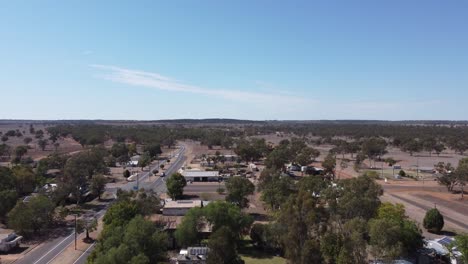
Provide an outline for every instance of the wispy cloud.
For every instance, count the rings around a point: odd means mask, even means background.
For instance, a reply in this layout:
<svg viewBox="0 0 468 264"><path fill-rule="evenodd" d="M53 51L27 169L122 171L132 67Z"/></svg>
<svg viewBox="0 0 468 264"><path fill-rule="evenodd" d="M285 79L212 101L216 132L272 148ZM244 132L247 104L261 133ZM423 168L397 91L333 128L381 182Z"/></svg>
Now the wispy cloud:
<svg viewBox="0 0 468 264"><path fill-rule="evenodd" d="M291 103L296 104L312 103L312 101L299 96L285 95L281 93L273 92L243 91L239 90L213 89L187 84L173 78L162 75L162 74L137 70L129 69L111 65L92 65L90 66L105 72L101 77L107 80L132 86L147 87L166 91L190 93L218 97L233 101L248 102L254 102L263 105L267 104L272 105L283 103Z"/></svg>

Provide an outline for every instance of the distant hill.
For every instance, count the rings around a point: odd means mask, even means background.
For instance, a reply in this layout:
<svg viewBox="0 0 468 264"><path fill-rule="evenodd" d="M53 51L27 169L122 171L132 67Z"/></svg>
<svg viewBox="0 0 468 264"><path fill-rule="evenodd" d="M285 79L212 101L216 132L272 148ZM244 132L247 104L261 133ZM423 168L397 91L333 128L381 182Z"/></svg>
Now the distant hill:
<svg viewBox="0 0 468 264"><path fill-rule="evenodd" d="M30 120L0 119L0 125L11 124L44 124L48 125L67 124L95 124L118 125L162 125L166 124L171 125L183 124L192 125L276 125L299 124L354 124L377 125L428 125L457 126L464 126L468 125L468 120L405 120L397 121L375 120L262 120L248 120L221 118L209 118L205 119L175 119L153 120Z"/></svg>

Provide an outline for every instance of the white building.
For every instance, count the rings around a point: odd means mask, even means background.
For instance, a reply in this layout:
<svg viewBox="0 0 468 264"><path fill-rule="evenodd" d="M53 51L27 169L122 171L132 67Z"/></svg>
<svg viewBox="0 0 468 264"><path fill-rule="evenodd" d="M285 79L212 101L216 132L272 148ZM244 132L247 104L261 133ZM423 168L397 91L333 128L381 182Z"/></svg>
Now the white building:
<svg viewBox="0 0 468 264"><path fill-rule="evenodd" d="M451 256L448 248L454 240L453 238L447 237L443 237L439 239L429 240L425 241L427 242L425 248L431 249L435 251L438 255L443 256L449 256L450 258L451 264L461 264L464 262L461 260L462 254L458 251L456 247L451 248L452 254Z"/></svg>
<svg viewBox="0 0 468 264"><path fill-rule="evenodd" d="M0 252L7 252L16 247L19 246L20 243L23 237L22 236L18 236L14 233L0 228Z"/></svg>
<svg viewBox="0 0 468 264"><path fill-rule="evenodd" d="M208 255L209 249L206 247L189 247L189 248L181 250L178 257L177 258L177 264L205 264Z"/></svg>
<svg viewBox="0 0 468 264"><path fill-rule="evenodd" d="M164 206L162 210L162 214L165 216L183 216L192 208L205 206L209 203L208 201L196 200L181 200L175 201L168 199L167 201L166 199Z"/></svg>
<svg viewBox="0 0 468 264"><path fill-rule="evenodd" d="M217 171L209 171L189 170L185 170L180 173L185 177L186 181L199 182L218 181L219 179L219 172Z"/></svg>

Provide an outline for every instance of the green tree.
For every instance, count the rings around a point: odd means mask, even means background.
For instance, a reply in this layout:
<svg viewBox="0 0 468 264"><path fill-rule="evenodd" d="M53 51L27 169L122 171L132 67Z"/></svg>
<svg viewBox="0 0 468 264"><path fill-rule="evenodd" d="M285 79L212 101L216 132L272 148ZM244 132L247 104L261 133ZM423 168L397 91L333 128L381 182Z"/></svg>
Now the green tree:
<svg viewBox="0 0 468 264"><path fill-rule="evenodd" d="M353 263L366 263L367 257L366 245L367 243L368 230L366 221L361 218L354 218L345 223L343 230L343 245L338 256L337 261L338 264Z"/></svg>
<svg viewBox="0 0 468 264"><path fill-rule="evenodd" d="M400 240L401 229L400 224L390 219L373 219L369 225L369 229L371 252L373 256L377 258L381 258L387 260L392 260L402 255L403 251L403 246Z"/></svg>
<svg viewBox="0 0 468 264"><path fill-rule="evenodd" d="M78 205L81 201L82 191L84 190L89 180L92 180L93 175L98 174L107 174L110 169L106 166L104 158L109 154L105 149L99 148L92 148L92 149L81 152L68 159L64 168L64 175L61 179L64 188L68 190L76 200Z"/></svg>
<svg viewBox="0 0 468 264"><path fill-rule="evenodd" d="M148 152L150 157L153 158L155 158L162 153L161 147L160 144L151 144L144 147L144 152Z"/></svg>
<svg viewBox="0 0 468 264"><path fill-rule="evenodd" d="M124 226L139 213L139 209L136 203L127 200L121 201L112 205L106 213L102 221L107 225Z"/></svg>
<svg viewBox="0 0 468 264"><path fill-rule="evenodd" d="M387 143L384 139L375 137L371 137L373 138L366 139L362 144L362 151L369 159L375 163L375 159L378 157L381 157L388 152L387 151L386 149L388 144Z"/></svg>
<svg viewBox="0 0 468 264"><path fill-rule="evenodd" d="M8 226L13 229L17 232L26 236L37 233L43 229L47 228L51 226L53 222L53 215L55 206L51 200L47 197L43 195L39 195L30 199L28 203L18 202L16 205L8 214Z"/></svg>
<svg viewBox="0 0 468 264"><path fill-rule="evenodd" d="M371 252L374 257L388 260L392 260L400 256L405 256L415 251L423 246L422 232L418 227L415 222L411 221L404 213L404 207L400 204L394 205L390 203L384 203L378 208L378 213L376 218L369 221L369 231Z"/></svg>
<svg viewBox="0 0 468 264"><path fill-rule="evenodd" d="M382 195L382 187L371 178L365 175L359 177L350 179L341 180L336 187L329 188L326 192L325 195L328 201L330 211L344 219L362 218L366 220L373 218L376 214L380 204L379 196Z"/></svg>
<svg viewBox="0 0 468 264"><path fill-rule="evenodd" d="M248 207L249 203L247 196L253 194L255 190L255 187L251 181L246 178L240 177L232 177L226 182L226 186L228 193L225 200L237 205L242 208Z"/></svg>
<svg viewBox="0 0 468 264"><path fill-rule="evenodd" d="M12 172L15 178L16 185L16 189L18 193L18 194L23 195L28 194L33 192L36 186L36 177L31 167L26 166L22 165L19 165L12 168Z"/></svg>
<svg viewBox="0 0 468 264"><path fill-rule="evenodd" d="M278 170L282 170L284 169L284 165L290 160L291 156L288 149L286 144L284 144L278 146L269 153L265 161L265 163L266 167L271 169Z"/></svg>
<svg viewBox="0 0 468 264"><path fill-rule="evenodd" d="M241 212L240 208L232 204L222 201L216 201L210 203L203 208L203 214L206 219L212 226L213 232L224 226L228 227L230 230L240 238L242 234L246 234L248 231L253 221L251 217Z"/></svg>
<svg viewBox="0 0 468 264"><path fill-rule="evenodd" d="M209 239L208 246L210 250L208 254L207 260L207 264L243 264L244 262L237 253L236 238L235 234L227 227L222 227L211 235Z"/></svg>
<svg viewBox="0 0 468 264"><path fill-rule="evenodd" d="M304 148L300 150L298 154L296 155L295 162L303 166L307 166L308 165L312 162L320 155L320 151L317 150L313 148L308 147L304 147Z"/></svg>
<svg viewBox="0 0 468 264"><path fill-rule="evenodd" d="M135 143L132 143L128 145L128 149L129 155L133 155L137 153L137 147Z"/></svg>
<svg viewBox="0 0 468 264"><path fill-rule="evenodd" d="M462 258L464 262L464 263L468 263L468 235L466 234L462 234L464 235L459 235L455 236L455 239L454 244L457 248L462 254Z"/></svg>
<svg viewBox="0 0 468 264"><path fill-rule="evenodd" d="M0 202L1 200L0 207L0 220L3 221L5 220L5 217L10 210L14 207L18 198L17 194L15 190L0 190Z"/></svg>
<svg viewBox="0 0 468 264"><path fill-rule="evenodd" d="M131 176L131 174L129 170L127 168L125 171L124 169L123 175L126 179L127 178Z"/></svg>
<svg viewBox="0 0 468 264"><path fill-rule="evenodd" d="M140 166L142 170L151 163L151 158L150 156L146 151L140 158L138 162L138 166Z"/></svg>
<svg viewBox="0 0 468 264"><path fill-rule="evenodd" d="M399 222L407 218L405 214L405 209L403 204L394 204L387 202L385 202L380 205L377 212L377 218L382 219L390 219L394 221Z"/></svg>
<svg viewBox="0 0 468 264"><path fill-rule="evenodd" d="M401 149L406 152L410 153L410 154L412 157L415 152L419 152L422 151L423 147L423 146L420 140L413 138L407 141L403 144Z"/></svg>
<svg viewBox="0 0 468 264"><path fill-rule="evenodd" d="M439 163L435 165L435 169L437 170L440 175L437 179L438 183L445 186L449 192L452 192L454 188L457 184L458 182L458 178L456 173L455 172L455 168L449 163L439 162Z"/></svg>
<svg viewBox="0 0 468 264"><path fill-rule="evenodd" d="M11 148L10 146L5 144L1 144L0 147L0 156L8 156L8 158L10 158L11 152Z"/></svg>
<svg viewBox="0 0 468 264"><path fill-rule="evenodd" d="M96 219L79 219L77 222L77 232L80 233L84 231L86 232L86 236L85 239L86 241L90 241L91 239L89 233L92 232L97 229L98 223Z"/></svg>
<svg viewBox="0 0 468 264"><path fill-rule="evenodd" d="M264 248L267 242L266 241L267 225L266 225L259 223L254 223L250 231L250 237L255 245L260 248Z"/></svg>
<svg viewBox="0 0 468 264"><path fill-rule="evenodd" d="M429 232L438 233L443 229L444 223L444 219L442 215L436 208L433 208L427 211L423 221L423 225Z"/></svg>
<svg viewBox="0 0 468 264"><path fill-rule="evenodd" d="M48 140L44 139L39 139L37 143L41 150L44 151L46 147L48 144Z"/></svg>
<svg viewBox="0 0 468 264"><path fill-rule="evenodd" d="M423 147L424 150L428 152L431 157L432 153L432 152L435 148L437 144L437 140L435 138L431 138L425 138L422 143Z"/></svg>
<svg viewBox="0 0 468 264"><path fill-rule="evenodd" d="M127 223L121 222L119 226L115 221L112 225L105 224L101 237L96 245L96 248L88 258L88 263L115 263L119 264L130 263L160 263L166 259L166 255L167 235L153 223L145 219L140 215L136 215Z"/></svg>
<svg viewBox="0 0 468 264"><path fill-rule="evenodd" d="M15 156L19 159L21 159L28 151L28 150L27 146L17 146L15 149Z"/></svg>
<svg viewBox="0 0 468 264"><path fill-rule="evenodd" d="M184 176L179 173L173 173L169 178L166 183L168 192L168 194L171 198L176 199L181 198L183 195L183 190L187 183Z"/></svg>
<svg viewBox="0 0 468 264"><path fill-rule="evenodd" d="M281 205L285 202L292 193L294 184L290 177L283 177L277 172L268 169L263 171L262 172L260 178L259 189L261 192L261 200L267 204L269 208L275 211L279 209Z"/></svg>
<svg viewBox="0 0 468 264"><path fill-rule="evenodd" d="M16 181L15 177L12 172L8 167L4 167L0 166L0 191L5 190L14 189L16 185L15 182Z"/></svg>
<svg viewBox="0 0 468 264"><path fill-rule="evenodd" d="M324 169L325 174L330 176L334 179L335 176L336 160L335 156L331 153L329 153L325 158L323 162L322 161L322 165Z"/></svg>
<svg viewBox="0 0 468 264"><path fill-rule="evenodd" d="M252 241L256 247L262 250L269 251L274 251L278 252L280 250L280 246L278 243L279 240L277 236L280 233L275 230L279 225L275 222L271 222L273 223L265 224L257 223L253 224L250 233L250 237Z"/></svg>
<svg viewBox="0 0 468 264"><path fill-rule="evenodd" d="M439 155L446 149L445 145L441 143L437 143L434 147L433 149L434 151L437 155L437 156L441 156Z"/></svg>
<svg viewBox="0 0 468 264"><path fill-rule="evenodd" d="M107 183L107 179L102 175L100 174L94 175L91 181L91 184L90 188L94 195L97 195L99 200L101 199L101 196L105 189L106 183Z"/></svg>
<svg viewBox="0 0 468 264"><path fill-rule="evenodd" d="M461 197L463 200L464 194L464 187L468 181L468 158L463 158L459 161L457 169L455 170L455 174L459 187L460 185L461 193Z"/></svg>
<svg viewBox="0 0 468 264"><path fill-rule="evenodd" d="M23 140L23 142L27 145L32 142L32 138L30 137L25 137Z"/></svg>
<svg viewBox="0 0 468 264"><path fill-rule="evenodd" d="M201 237L199 231L201 231L203 227L207 224L203 219L203 212L202 208L195 207L189 210L183 218L181 224L177 228L174 234L177 244L182 247L185 247L197 244L201 241Z"/></svg>
<svg viewBox="0 0 468 264"><path fill-rule="evenodd" d="M298 194L291 196L283 206L279 216L278 223L282 226L284 231L281 236L281 243L287 259L293 263L301 264L312 263L322 263L319 238L322 232L319 225L326 216L325 208L307 191L300 190Z"/></svg>
<svg viewBox="0 0 468 264"><path fill-rule="evenodd" d="M123 156L128 156L129 151L127 145L123 143L114 143L112 146L110 151L112 156L116 158L119 158Z"/></svg>
<svg viewBox="0 0 468 264"><path fill-rule="evenodd" d="M258 160L266 155L268 151L268 147L264 139L253 139L250 141L242 139L243 140L241 140L237 142L237 146L234 151L243 161L248 162L254 161Z"/></svg>

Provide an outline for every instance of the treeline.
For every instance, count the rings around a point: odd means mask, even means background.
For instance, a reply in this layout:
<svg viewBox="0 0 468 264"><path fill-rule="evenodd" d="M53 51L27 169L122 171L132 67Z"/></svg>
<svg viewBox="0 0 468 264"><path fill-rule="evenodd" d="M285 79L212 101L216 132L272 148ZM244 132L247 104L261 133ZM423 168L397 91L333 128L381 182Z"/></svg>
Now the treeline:
<svg viewBox="0 0 468 264"><path fill-rule="evenodd" d="M326 178L318 177L306 177L299 181L295 182L273 170L267 170L262 173L260 187L262 194L261 198L270 208L273 219L269 224L255 224L251 230L251 237L258 247L264 250L275 252L283 255L292 263L367 263L369 251L375 259L390 260L410 256L423 246L422 234L417 224L409 219L405 214L403 206L380 202L379 197L383 192L380 186L371 178L365 175L357 178L343 180L333 183Z"/></svg>
<svg viewBox="0 0 468 264"><path fill-rule="evenodd" d="M278 132L306 138L316 137L308 143L317 144L335 144L337 138L344 138L348 141L362 141L368 138L383 138L388 143L412 154L421 151L433 152L439 154L448 148L462 154L468 149L468 126L417 125L376 124L334 123L295 123L279 122L274 124L270 122L259 125L247 125L236 127L219 127L214 125L210 126L194 127L180 125L174 126L146 126L142 125L136 126L118 126L89 124L79 125L60 125L46 129L52 138L71 136L83 146L101 144L109 139L119 142L131 141L140 144L158 143L162 145L173 146L176 140L190 139L200 141L207 146L222 146L228 149L234 145L234 138L262 135Z"/></svg>
<svg viewBox="0 0 468 264"><path fill-rule="evenodd" d="M286 125L281 123L277 125L269 125L253 127L249 127L253 134L260 133L265 134L278 132L291 133L304 136L307 135L325 138L340 137L347 137L355 139L370 137L382 137L394 139L424 138L425 137L439 138L447 143L451 140L456 139L462 139L466 140L468 137L468 126L463 126L455 127L432 125L434 126L410 125L392 125L370 124L310 124L290 124Z"/></svg>
<svg viewBox="0 0 468 264"><path fill-rule="evenodd" d="M235 130L204 127L198 128L189 128L181 126L172 127L162 126L120 126L98 125L57 125L59 126L49 127L47 130L51 136L59 136L63 137L70 136L84 146L89 145L96 145L104 143L107 140L113 140L117 142L122 142L129 141L138 144L147 144L156 143L172 147L176 140L190 139L200 141L204 144L210 146L218 145L228 147L232 145L232 137L240 136L243 131Z"/></svg>

